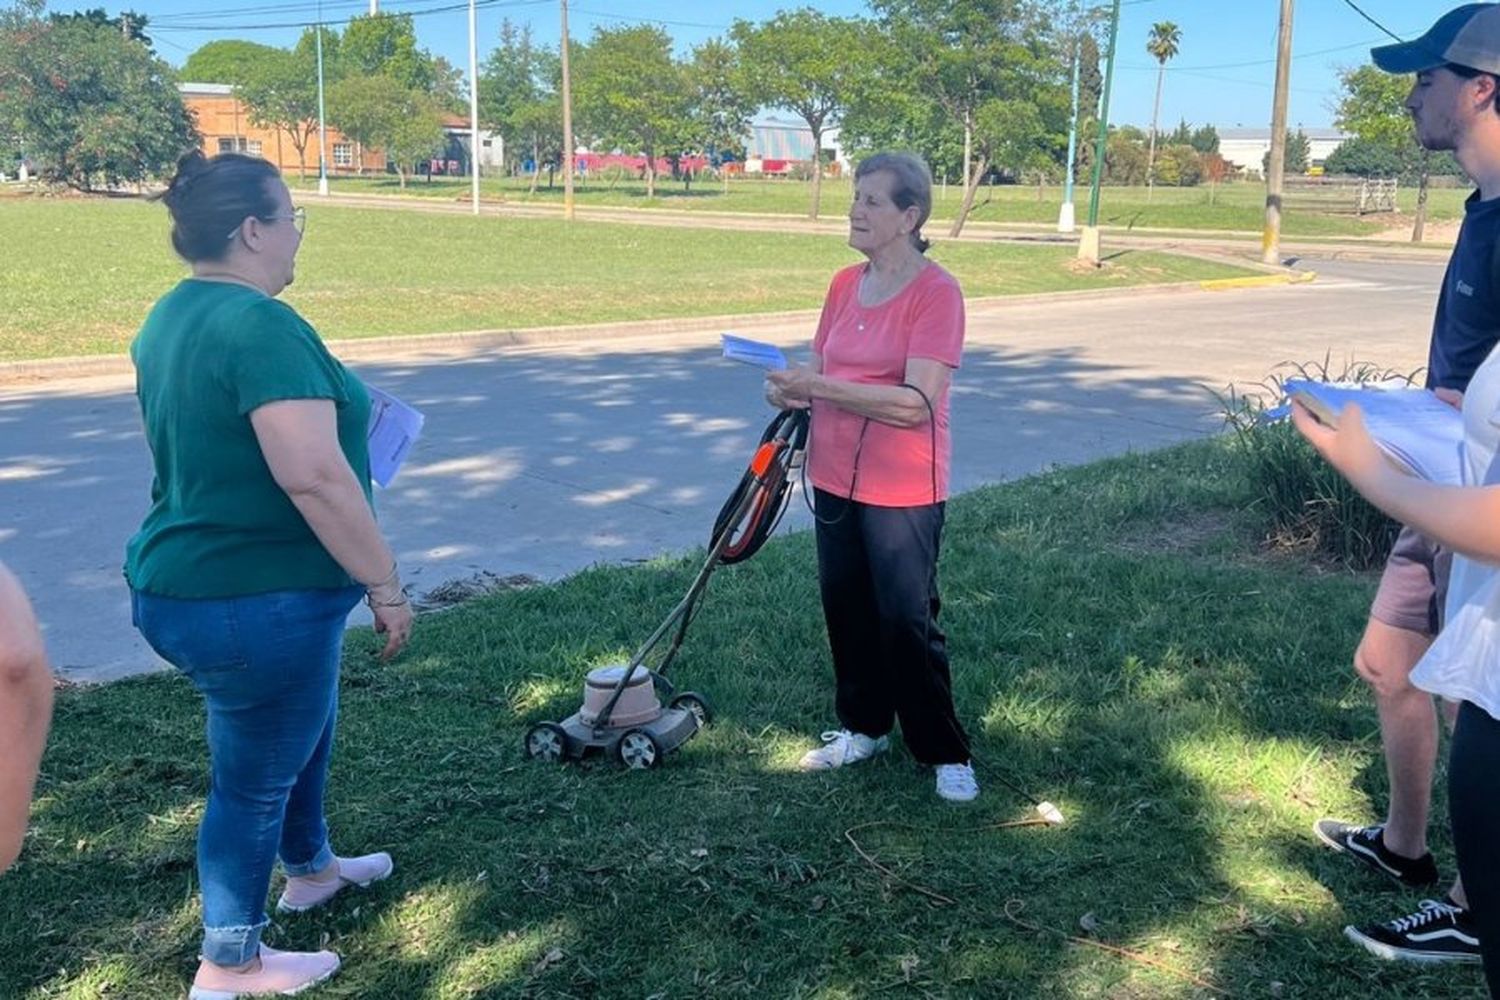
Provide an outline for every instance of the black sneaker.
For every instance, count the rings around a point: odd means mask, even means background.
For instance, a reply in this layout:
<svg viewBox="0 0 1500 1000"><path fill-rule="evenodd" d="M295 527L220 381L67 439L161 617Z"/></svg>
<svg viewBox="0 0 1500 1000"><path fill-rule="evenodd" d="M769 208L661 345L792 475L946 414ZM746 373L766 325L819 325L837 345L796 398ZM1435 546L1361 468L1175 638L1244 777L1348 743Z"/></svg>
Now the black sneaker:
<svg viewBox="0 0 1500 1000"><path fill-rule="evenodd" d="M1448 899L1441 901L1429 899L1421 902L1418 912L1381 924L1374 924L1358 928L1348 925L1344 930L1345 936L1383 959L1431 963L1444 962L1479 963L1481 955L1477 931L1471 914Z"/></svg>
<svg viewBox="0 0 1500 1000"><path fill-rule="evenodd" d="M1326 844L1349 855L1369 867L1411 886L1418 887L1433 885L1438 879L1438 871L1430 852L1414 859L1395 854L1386 848L1383 841L1383 825L1362 827L1332 819L1321 819L1314 824L1315 835Z"/></svg>

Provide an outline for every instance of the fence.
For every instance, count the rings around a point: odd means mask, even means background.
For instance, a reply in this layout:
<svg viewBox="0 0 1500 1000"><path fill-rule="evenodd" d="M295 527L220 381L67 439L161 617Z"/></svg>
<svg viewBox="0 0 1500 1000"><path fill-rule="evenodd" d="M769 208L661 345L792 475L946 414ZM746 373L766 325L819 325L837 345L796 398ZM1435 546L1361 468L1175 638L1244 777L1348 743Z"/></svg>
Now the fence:
<svg viewBox="0 0 1500 1000"><path fill-rule="evenodd" d="M1397 211L1398 182L1394 179L1371 179L1355 177L1287 177L1284 183L1284 202L1290 207L1326 213L1363 215L1373 213Z"/></svg>

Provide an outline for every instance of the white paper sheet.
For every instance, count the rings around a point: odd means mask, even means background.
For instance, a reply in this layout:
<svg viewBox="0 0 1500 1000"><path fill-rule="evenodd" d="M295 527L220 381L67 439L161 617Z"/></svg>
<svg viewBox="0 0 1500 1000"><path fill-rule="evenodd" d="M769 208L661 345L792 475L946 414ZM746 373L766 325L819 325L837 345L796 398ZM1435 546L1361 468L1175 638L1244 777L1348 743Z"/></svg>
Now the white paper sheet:
<svg viewBox="0 0 1500 1000"><path fill-rule="evenodd" d="M1426 390L1406 387L1349 386L1301 380L1288 380L1283 387L1289 397L1308 396L1336 418L1349 403L1359 404L1367 430L1384 451L1415 475L1433 482L1455 485L1462 484L1462 456L1463 422L1461 413Z"/></svg>
<svg viewBox="0 0 1500 1000"><path fill-rule="evenodd" d="M768 370L783 370L787 368L787 361L782 351L775 345L725 333L721 335L723 354L725 358L753 365Z"/></svg>
<svg viewBox="0 0 1500 1000"><path fill-rule="evenodd" d="M388 487L397 474L411 447L419 437L425 421L422 413L383 390L367 385L371 403L368 442L372 479L382 487Z"/></svg>

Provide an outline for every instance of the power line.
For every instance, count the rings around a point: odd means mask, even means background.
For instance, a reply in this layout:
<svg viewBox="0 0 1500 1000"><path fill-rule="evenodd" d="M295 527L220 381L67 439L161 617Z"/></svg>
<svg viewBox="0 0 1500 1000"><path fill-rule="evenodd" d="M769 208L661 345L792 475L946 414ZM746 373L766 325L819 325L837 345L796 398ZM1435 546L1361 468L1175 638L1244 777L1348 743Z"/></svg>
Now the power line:
<svg viewBox="0 0 1500 1000"><path fill-rule="evenodd" d="M1352 0L1344 0L1345 3L1365 20L1377 28L1396 42L1403 42L1404 39L1392 32L1377 20L1363 10Z"/></svg>
<svg viewBox="0 0 1500 1000"><path fill-rule="evenodd" d="M1262 59L1231 63L1189 66L1182 67L1173 65L1168 68L1174 72L1205 71L1255 67L1274 63L1275 59ZM1299 59L1323 55L1365 47L1381 40L1379 38L1365 41L1299 53L1292 58ZM1122 69L1157 71L1156 65L1135 64L1122 64Z"/></svg>
<svg viewBox="0 0 1500 1000"><path fill-rule="evenodd" d="M253 24L206 24L202 26L180 25L158 27L154 22L149 26L153 30L185 32L257 31L290 28L334 27L342 21L318 21L314 20ZM551 3L553 0L476 0L475 8L504 8L530 6ZM416 17L467 10L469 5L466 1L407 12L405 16Z"/></svg>

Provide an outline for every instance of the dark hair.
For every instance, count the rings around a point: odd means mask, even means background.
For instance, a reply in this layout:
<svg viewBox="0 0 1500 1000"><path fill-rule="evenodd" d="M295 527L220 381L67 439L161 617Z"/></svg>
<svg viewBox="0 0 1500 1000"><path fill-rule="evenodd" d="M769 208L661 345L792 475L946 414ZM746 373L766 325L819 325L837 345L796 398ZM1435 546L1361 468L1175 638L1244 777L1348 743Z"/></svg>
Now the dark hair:
<svg viewBox="0 0 1500 1000"><path fill-rule="evenodd" d="M1492 101L1492 108L1500 115L1500 76L1490 72L1455 63L1446 63L1443 67L1460 77L1466 79L1472 79L1482 75L1491 77L1495 83L1497 94L1496 98Z"/></svg>
<svg viewBox="0 0 1500 1000"><path fill-rule="evenodd" d="M166 190L156 197L167 205L173 223L171 241L176 252L188 263L221 259L228 252L230 234L249 216L269 220L276 214L278 206L273 194L272 182L281 179L277 168L262 158L236 153L223 153L209 159L197 148L179 157L175 174Z"/></svg>
<svg viewBox="0 0 1500 1000"><path fill-rule="evenodd" d="M922 159L914 154L905 152L880 152L863 159L855 169L855 181L878 172L887 172L893 176L892 199L902 211L915 205L919 210L917 223L910 237L919 253L924 253L932 244L921 236L921 228L930 215L932 204L932 182L930 170Z"/></svg>

